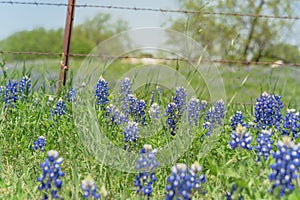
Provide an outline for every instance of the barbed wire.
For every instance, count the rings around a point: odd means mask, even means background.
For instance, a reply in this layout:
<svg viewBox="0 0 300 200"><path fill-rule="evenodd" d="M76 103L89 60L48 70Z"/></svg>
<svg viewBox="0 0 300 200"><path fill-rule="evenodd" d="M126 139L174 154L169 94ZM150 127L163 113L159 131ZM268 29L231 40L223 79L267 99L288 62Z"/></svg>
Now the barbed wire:
<svg viewBox="0 0 300 200"><path fill-rule="evenodd" d="M183 58L175 57L156 57L134 56L120 56L92 54L72 53L69 54L70 57L96 57L114 59L149 59L161 61L187 61ZM293 66L300 67L300 63L286 63L280 62L274 61L276 62L256 61L235 60L221 59L202 59L201 61L206 62L221 63L226 64L230 64L251 65L258 65L289 66ZM29 51L25 52L21 51L8 51L0 50L0 54L24 55L48 56L52 56L62 57L63 55L62 53L46 52L37 52Z"/></svg>
<svg viewBox="0 0 300 200"><path fill-rule="evenodd" d="M241 17L245 17L266 18L281 19L292 20L299 20L300 18L299 16L283 16L267 15L261 14L239 13L220 12L204 11L187 10L175 9L171 9L155 8L133 7L121 6L103 5L81 4L76 4L75 7L82 8L92 8L113 9L125 10L142 11L158 12L167 13L181 13L185 14L204 15L221 15L226 16ZM0 1L0 4L20 5L24 5L45 6L58 6L56 7L68 6L68 4L66 3L62 3L40 2L36 2L9 1Z"/></svg>

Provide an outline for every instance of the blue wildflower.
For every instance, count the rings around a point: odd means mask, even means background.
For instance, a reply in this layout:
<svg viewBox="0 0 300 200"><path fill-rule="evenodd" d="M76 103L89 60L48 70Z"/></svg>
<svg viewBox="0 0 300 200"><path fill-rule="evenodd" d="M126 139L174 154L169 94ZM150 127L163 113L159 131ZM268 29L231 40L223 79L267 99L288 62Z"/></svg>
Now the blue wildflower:
<svg viewBox="0 0 300 200"><path fill-rule="evenodd" d="M66 114L67 109L66 105L62 99L61 97L58 101L58 102L54 108L55 109L51 109L51 117L58 116L58 117L62 115Z"/></svg>
<svg viewBox="0 0 300 200"><path fill-rule="evenodd" d="M122 81L120 85L121 93L122 95L126 96L130 94L132 94L132 83L130 79L131 78L125 77L123 81Z"/></svg>
<svg viewBox="0 0 300 200"><path fill-rule="evenodd" d="M213 107L208 110L206 114L205 121L203 124L203 128L207 130L206 133L207 136L210 136L214 128L215 128L218 126L222 125L222 120L224 119L226 110L223 100L219 100L219 101L215 103Z"/></svg>
<svg viewBox="0 0 300 200"><path fill-rule="evenodd" d="M257 102L254 109L255 109L255 121L257 128L267 129L272 127L273 126L278 129L280 128L281 123L282 119L281 110L283 107L283 105L281 101L281 97L276 95L271 95L266 92L265 92L261 94L260 98L257 98Z"/></svg>
<svg viewBox="0 0 300 200"><path fill-rule="evenodd" d="M257 150L258 160L262 157L266 160L267 160L269 156L270 156L273 151L273 141L271 140L272 132L271 130L262 130L262 133L258 135L257 141L258 145L259 146L255 146L256 150Z"/></svg>
<svg viewBox="0 0 300 200"><path fill-rule="evenodd" d="M99 105L102 110L107 103L108 103L109 89L107 81L101 76L98 80L96 85L95 88L94 95L96 98L96 104Z"/></svg>
<svg viewBox="0 0 300 200"><path fill-rule="evenodd" d="M147 144L141 149L140 154L140 158L137 159L136 162L137 163L136 168L139 172L134 181L134 187L138 187L137 192L138 193L148 197L149 200L153 190L152 185L157 179L155 176L155 170L158 166L158 164L155 159L156 153L157 153L156 149L152 150L152 146Z"/></svg>
<svg viewBox="0 0 300 200"><path fill-rule="evenodd" d="M147 112L149 112L149 116L151 120L158 120L160 117L160 107L157 103L153 103L150 107L149 111Z"/></svg>
<svg viewBox="0 0 300 200"><path fill-rule="evenodd" d="M54 101L54 97L50 95L47 100L47 102L48 104Z"/></svg>
<svg viewBox="0 0 300 200"><path fill-rule="evenodd" d="M233 183L230 193L226 192L226 196L225 194L226 200L233 200L233 196L235 192L236 190L237 192L238 187L234 184ZM238 200L243 200L243 196L240 194L238 198Z"/></svg>
<svg viewBox="0 0 300 200"><path fill-rule="evenodd" d="M129 114L134 115L136 114L137 104L138 100L135 95L131 94L128 94L128 100L129 110L126 111L126 113L131 113Z"/></svg>
<svg viewBox="0 0 300 200"><path fill-rule="evenodd" d="M136 122L140 122L142 125L146 125L146 116L145 112L146 108L146 104L144 100L138 100L136 106L136 113L135 120Z"/></svg>
<svg viewBox="0 0 300 200"><path fill-rule="evenodd" d="M150 105L152 105L154 103L155 99L155 91L153 89L151 92L151 96Z"/></svg>
<svg viewBox="0 0 300 200"><path fill-rule="evenodd" d="M125 126L124 135L124 143L125 141L124 149L129 150L132 145L136 145L137 139L138 141L138 136L139 130L138 123L129 121L126 127Z"/></svg>
<svg viewBox="0 0 300 200"><path fill-rule="evenodd" d="M122 104L122 110L123 112L127 117L130 113L130 108L129 99L129 95L132 94L132 83L130 79L131 78L125 77L123 81L121 82L120 87L121 100Z"/></svg>
<svg viewBox="0 0 300 200"><path fill-rule="evenodd" d="M300 136L300 115L298 111L297 113L295 109L287 109L287 112L285 118L283 120L283 126L282 135L288 135L292 134L292 137L297 138Z"/></svg>
<svg viewBox="0 0 300 200"><path fill-rule="evenodd" d="M167 116L167 121L168 127L166 128L170 131L171 135L175 135L176 133L176 125L178 121L178 113L176 104L173 102L172 102L168 104L165 116Z"/></svg>
<svg viewBox="0 0 300 200"><path fill-rule="evenodd" d="M199 104L199 100L193 97L189 102L187 106L188 118L189 124L192 125L198 126L199 120L202 113L199 113L204 110L206 105L205 102L206 101L201 101L200 106Z"/></svg>
<svg viewBox="0 0 300 200"><path fill-rule="evenodd" d="M127 122L127 118L122 112L121 113L117 107L111 104L107 107L106 112L106 117L108 117L111 122L117 125L119 125L123 123Z"/></svg>
<svg viewBox="0 0 300 200"><path fill-rule="evenodd" d="M66 96L67 101L70 102L76 102L77 94L77 93L74 88L71 88L67 95Z"/></svg>
<svg viewBox="0 0 300 200"><path fill-rule="evenodd" d="M270 191L273 192L275 188L279 188L280 190L280 197L283 197L285 194L293 191L295 187L293 181L297 179L298 178L298 174L300 170L300 146L293 143L289 137L288 136L284 136L282 141L277 142L277 152L273 152L273 156L275 160L275 164L271 164L270 167L272 170L271 174L269 176L269 181L274 182Z"/></svg>
<svg viewBox="0 0 300 200"><path fill-rule="evenodd" d="M238 124L235 131L230 135L230 136L232 140L229 144L232 149L234 149L238 147L245 148L243 149L251 150L252 148L250 144L252 139L252 137L249 132L246 132L247 128L242 126L241 124Z"/></svg>
<svg viewBox="0 0 300 200"><path fill-rule="evenodd" d="M57 151L51 150L47 153L48 157L44 162L40 164L40 166L42 170L42 176L36 180L42 184L37 188L40 190L44 190L44 198L42 199L48 199L48 194L46 193L50 190L51 190L51 194L54 199L57 199L61 197L57 194L57 190L61 190L63 181L59 178L64 176L64 174L61 170L60 166L63 160L62 158L59 158L59 155Z"/></svg>
<svg viewBox="0 0 300 200"><path fill-rule="evenodd" d="M11 80L9 80L5 88L4 94L4 98L5 106L6 107L8 106L13 107L18 98L18 82Z"/></svg>
<svg viewBox="0 0 300 200"><path fill-rule="evenodd" d="M146 118L145 112L146 106L146 104L144 100L140 100L136 98L136 96L132 94L128 94L128 107L129 109L124 112L130 114L134 117L134 121L137 122L141 122L142 125L147 125L145 124Z"/></svg>
<svg viewBox="0 0 300 200"><path fill-rule="evenodd" d="M200 105L200 109L199 107L200 111L204 111L207 105L207 101L203 100L201 100Z"/></svg>
<svg viewBox="0 0 300 200"><path fill-rule="evenodd" d="M46 138L42 136L39 136L38 138L34 143L33 149L35 150L40 149L42 151L44 151L44 149L46 145Z"/></svg>
<svg viewBox="0 0 300 200"><path fill-rule="evenodd" d="M87 198L89 199L93 198L96 199L100 199L101 195L99 194L97 194L97 188L94 181L91 177L92 176L88 176L87 178L83 180L81 184L81 188L83 191L83 196L86 200Z"/></svg>
<svg viewBox="0 0 300 200"><path fill-rule="evenodd" d="M206 182L206 178L203 174L198 176L197 174L201 171L201 168L198 162L195 162L191 167L190 169L187 169L187 166L184 164L178 164L172 167L172 174L168 177L167 178L168 185L166 187L167 194L166 195L165 200L175 200L179 199L190 200L192 199L193 192L196 190L200 190L202 188L201 185L202 183Z"/></svg>
<svg viewBox="0 0 300 200"><path fill-rule="evenodd" d="M187 96L184 88L182 87L178 87L176 88L175 97L173 97L173 100L178 110L178 114L181 116L184 111L185 111L186 107L186 98Z"/></svg>
<svg viewBox="0 0 300 200"><path fill-rule="evenodd" d="M235 130L237 126L239 123L244 127L248 128L248 125L244 122L244 118L242 112L240 111L236 111L235 115L234 115L230 118L231 120L231 126L232 130Z"/></svg>
<svg viewBox="0 0 300 200"><path fill-rule="evenodd" d="M25 76L20 80L19 85L19 90L22 96L23 95L27 95L31 92L30 88L31 90L31 79L26 76Z"/></svg>

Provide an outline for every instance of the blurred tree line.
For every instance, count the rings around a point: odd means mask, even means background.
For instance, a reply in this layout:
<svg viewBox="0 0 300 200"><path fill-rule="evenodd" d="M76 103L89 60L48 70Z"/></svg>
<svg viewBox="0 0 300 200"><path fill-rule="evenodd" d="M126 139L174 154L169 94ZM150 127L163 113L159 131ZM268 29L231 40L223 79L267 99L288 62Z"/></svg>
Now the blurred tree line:
<svg viewBox="0 0 300 200"><path fill-rule="evenodd" d="M85 21L84 23L74 26L72 37L71 48L71 53L75 53L86 54L90 53L100 42L108 38L113 35L128 29L128 25L126 21L120 19L118 20L112 20L110 15L108 14L99 13L94 17ZM39 28L28 31L23 31L17 32L8 37L0 42L0 50L7 51L20 51L45 52L62 53L62 49L64 33L64 29L63 28L47 30L43 28ZM40 59L44 57L35 55L5 55L10 59L22 60L25 59Z"/></svg>
<svg viewBox="0 0 300 200"><path fill-rule="evenodd" d="M208 53L213 57L224 59L237 59L251 61L272 61L281 60L287 63L299 62L300 58L299 47L288 43L287 36L295 22L295 20L276 19L252 17L213 15L206 15L184 14L184 17L173 19L169 25L171 29L186 33L207 48ZM218 0L214 1L202 0L178 0L179 4L182 9L202 11L234 13L241 13L259 15L290 16L297 14L293 6L296 0L286 0L282 1L278 0Z"/></svg>
<svg viewBox="0 0 300 200"><path fill-rule="evenodd" d="M295 20L276 19L252 17L215 15L188 14L184 14L183 17L172 19L167 22L167 26L174 30L185 33L206 47L207 51L213 58L228 59L235 59L253 61L272 61L281 60L286 63L300 62L300 56L299 47L289 43L287 36L294 24ZM295 4L296 0L287 0L283 1L277 0L217 0L213 1L209 0L178 0L181 9L203 11L237 13L244 13L258 15L291 16L296 15L296 11L293 7ZM93 18L85 21L85 22L74 27L71 48L71 53L78 53L87 54L102 41L117 33L121 32L128 29L128 25L126 21L122 20L112 20L109 14L100 13ZM47 30L43 28L40 28L29 31L21 31L13 34L0 42L0 50L11 51L28 51L61 53L63 41L63 28ZM20 59L41 58L40 56L18 55L12 55L12 59ZM170 38L171 43L177 40L175 38Z"/></svg>

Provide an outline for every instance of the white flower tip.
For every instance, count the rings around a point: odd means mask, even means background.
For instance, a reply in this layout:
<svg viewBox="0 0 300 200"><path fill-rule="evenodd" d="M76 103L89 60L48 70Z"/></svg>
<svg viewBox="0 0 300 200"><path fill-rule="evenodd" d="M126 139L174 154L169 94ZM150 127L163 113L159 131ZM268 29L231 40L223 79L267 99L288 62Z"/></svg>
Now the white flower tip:
<svg viewBox="0 0 300 200"><path fill-rule="evenodd" d="M295 113L296 111L297 110L293 108L291 109L287 109L287 112L291 113Z"/></svg>
<svg viewBox="0 0 300 200"><path fill-rule="evenodd" d="M269 95L265 90L262 94L262 96L269 96Z"/></svg>
<svg viewBox="0 0 300 200"><path fill-rule="evenodd" d="M177 173L179 171L185 171L187 169L187 165L183 163L177 163L179 164L175 164L177 165L172 167L172 171L173 173Z"/></svg>
<svg viewBox="0 0 300 200"><path fill-rule="evenodd" d="M145 148L146 152L153 150L152 149L152 145L146 144L145 143L143 147Z"/></svg>
<svg viewBox="0 0 300 200"><path fill-rule="evenodd" d="M281 143L284 145L288 146L289 147L293 148L298 145L295 145L295 144L291 139L289 136L284 136Z"/></svg>
<svg viewBox="0 0 300 200"><path fill-rule="evenodd" d="M89 174L82 182L82 187L85 188L91 188L95 186L95 183L93 179Z"/></svg>
<svg viewBox="0 0 300 200"><path fill-rule="evenodd" d="M59 158L55 161L60 164L61 162L62 164L63 159L64 158Z"/></svg>
<svg viewBox="0 0 300 200"><path fill-rule="evenodd" d="M205 100L201 100L202 105L203 104L207 104L207 101Z"/></svg>
<svg viewBox="0 0 300 200"><path fill-rule="evenodd" d="M267 135L271 134L271 130L262 130L263 135L264 134L268 134Z"/></svg>
<svg viewBox="0 0 300 200"><path fill-rule="evenodd" d="M48 101L53 101L55 99L51 96L49 96L48 99Z"/></svg>
<svg viewBox="0 0 300 200"><path fill-rule="evenodd" d="M196 163L195 161L193 165L192 163L191 170L195 173L197 173L202 170L202 169L198 161L196 161Z"/></svg>
<svg viewBox="0 0 300 200"><path fill-rule="evenodd" d="M50 150L47 155L49 156L47 157L53 157L55 159L59 156L58 152L54 150Z"/></svg>
<svg viewBox="0 0 300 200"><path fill-rule="evenodd" d="M244 134L246 131L246 127L243 127L239 122L236 128L236 131L238 135Z"/></svg>

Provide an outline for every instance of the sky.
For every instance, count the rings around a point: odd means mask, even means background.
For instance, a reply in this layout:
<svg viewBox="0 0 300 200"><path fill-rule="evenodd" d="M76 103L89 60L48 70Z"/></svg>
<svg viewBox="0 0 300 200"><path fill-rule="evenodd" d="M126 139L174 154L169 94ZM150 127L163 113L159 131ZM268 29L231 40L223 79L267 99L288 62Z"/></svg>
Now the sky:
<svg viewBox="0 0 300 200"><path fill-rule="evenodd" d="M40 27L44 27L47 29L62 27L65 25L66 11L66 7L41 6L25 5L12 5L0 4L0 25L1 23L0 39L2 39L17 31L25 30L29 30ZM133 11L119 10L95 8L83 8L77 7L75 10L75 18L74 25L84 22L87 18L91 18L99 12L110 13L114 19L119 18L128 21L130 28L147 27L156 27L162 24L175 14L164 14L159 12L151 12ZM174 9L178 8L177 0L102 0L101 2L98 0L77 0L76 3L79 4L108 5L113 5L134 7L134 6L138 7ZM34 2L68 3L68 0L32 0ZM180 16L178 13L174 15ZM31 0L27 0L25 1L30 2Z"/></svg>
<svg viewBox="0 0 300 200"><path fill-rule="evenodd" d="M15 32L23 30L30 30L36 28L43 27L47 29L65 27L66 7L41 6L25 5L20 5L0 4L0 22L1 26L0 33L0 40L5 38ZM182 14L174 13L168 13L140 11L134 11L94 8L81 8L77 7L75 11L75 18L74 25L82 23L87 19L91 18L100 12L106 13L110 13L114 19L120 18L128 22L128 23L131 28L149 27L155 27L160 26L171 18L174 18L182 16ZM140 7L152 8L175 9L179 9L178 0L100 0L76 0L77 4L111 5L117 6ZM289 36L287 37L290 43L300 46L300 20L298 20ZM19 0L17 1L36 2L67 3L69 0ZM300 2L295 9L300 11ZM16 1L18 0L11 0Z"/></svg>

